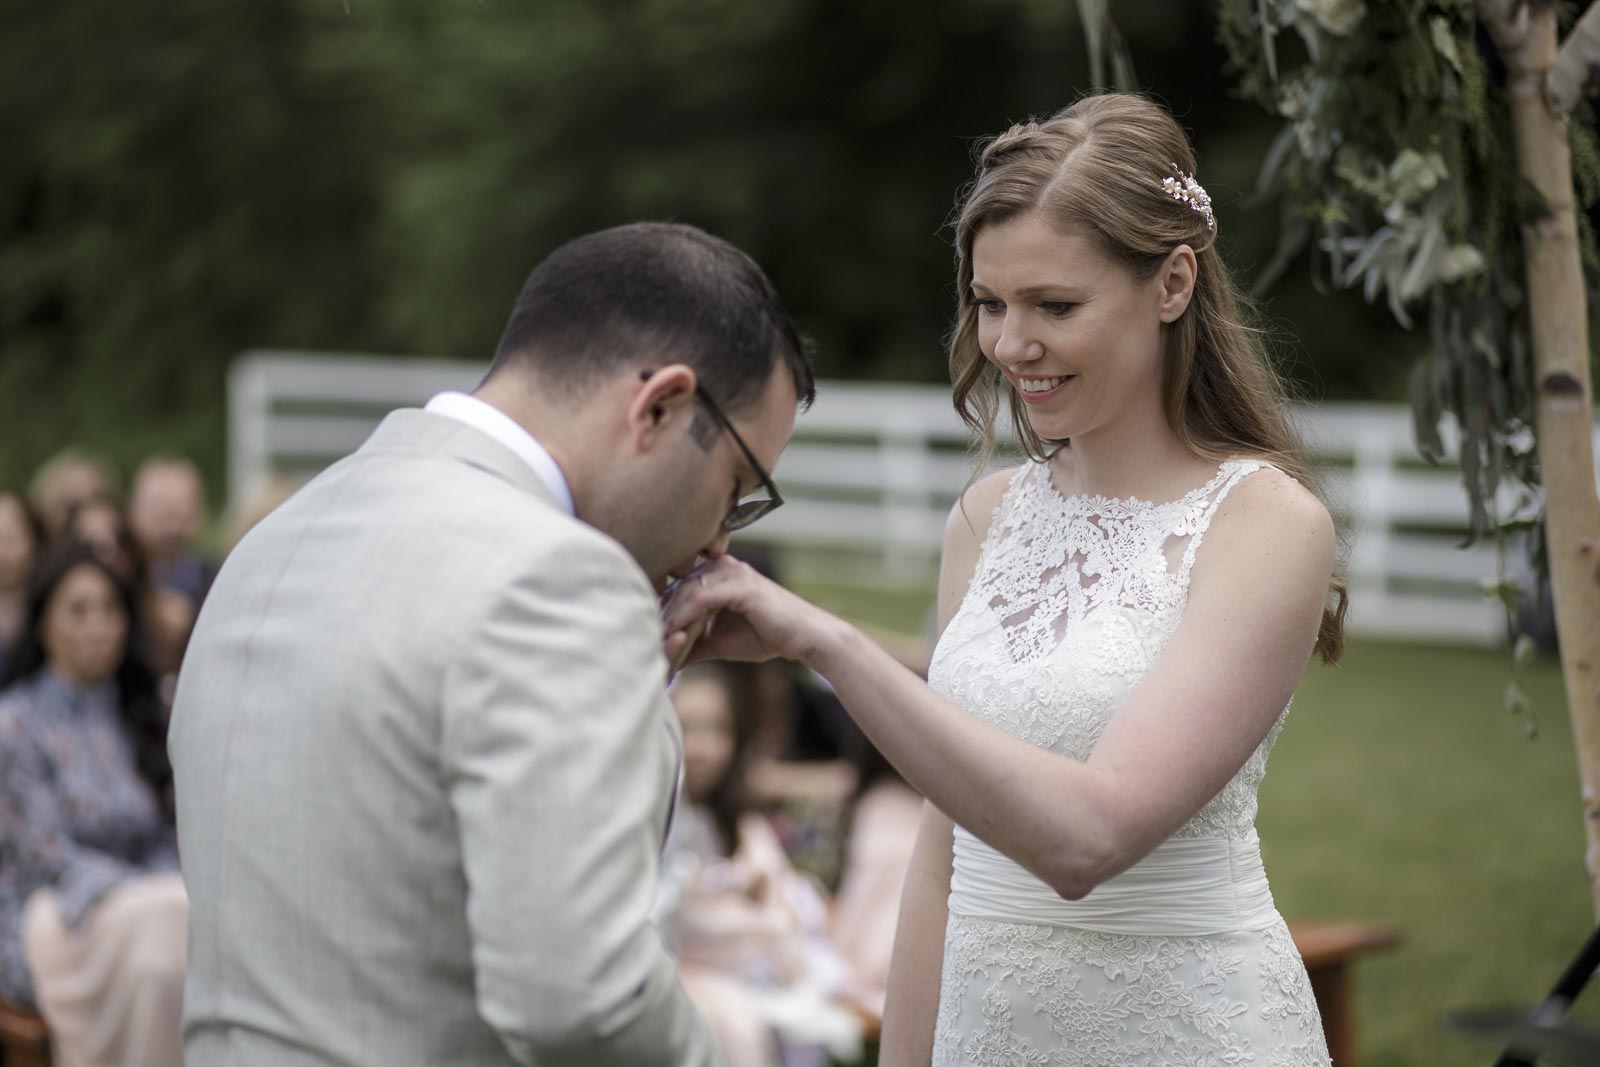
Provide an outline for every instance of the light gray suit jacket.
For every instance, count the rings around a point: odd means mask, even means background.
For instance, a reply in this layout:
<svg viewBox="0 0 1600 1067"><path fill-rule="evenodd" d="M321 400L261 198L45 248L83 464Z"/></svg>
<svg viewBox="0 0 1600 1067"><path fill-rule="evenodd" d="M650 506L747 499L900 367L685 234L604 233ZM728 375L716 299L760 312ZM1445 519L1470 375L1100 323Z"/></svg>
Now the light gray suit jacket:
<svg viewBox="0 0 1600 1067"><path fill-rule="evenodd" d="M359 451L329 469L253 530L228 559L206 601L180 674L169 744L176 775L181 858L192 904L184 1029L187 1067L419 1067L586 1064L697 1065L721 1062L712 1038L690 1005L649 916L682 744L666 695L656 599L644 574L619 544L558 509L526 463L481 431L442 415L407 409L391 414Z"/></svg>

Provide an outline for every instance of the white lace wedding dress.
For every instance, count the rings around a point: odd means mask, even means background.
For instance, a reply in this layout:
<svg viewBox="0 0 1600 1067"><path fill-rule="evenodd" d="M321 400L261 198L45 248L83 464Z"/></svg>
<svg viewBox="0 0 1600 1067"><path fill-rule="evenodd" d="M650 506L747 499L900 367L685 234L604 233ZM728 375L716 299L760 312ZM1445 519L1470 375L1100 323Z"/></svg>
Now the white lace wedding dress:
<svg viewBox="0 0 1600 1067"><path fill-rule="evenodd" d="M957 826L934 1060L935 1067L1067 1067L1218 1067L1253 1063L1273 1067L1329 1067L1328 1053L1305 969L1268 889L1254 826L1256 794L1283 717L1235 777L1179 831L1138 864L1073 902ZM1119 705L1145 675L1178 625L1197 549L1222 497L1263 463L1232 459L1205 485L1171 503L1059 494L1042 463L1022 467L996 511L967 594L935 649L929 680L937 690L1011 735L1071 758L1086 760Z"/></svg>

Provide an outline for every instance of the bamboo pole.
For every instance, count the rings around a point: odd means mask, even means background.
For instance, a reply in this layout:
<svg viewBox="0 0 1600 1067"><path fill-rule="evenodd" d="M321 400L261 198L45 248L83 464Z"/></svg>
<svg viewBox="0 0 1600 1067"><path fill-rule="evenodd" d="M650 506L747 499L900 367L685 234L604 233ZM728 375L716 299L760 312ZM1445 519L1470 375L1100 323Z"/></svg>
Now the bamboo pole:
<svg viewBox="0 0 1600 1067"><path fill-rule="evenodd" d="M1480 15L1506 60L1512 122L1521 174L1541 193L1545 209L1523 224L1522 231L1537 394L1536 431L1546 503L1547 541L1562 667L1578 758L1587 841L1586 862L1596 914L1600 917L1600 501L1597 497L1591 419L1592 398L1585 291L1577 235L1567 119L1549 105L1543 88L1558 55L1554 4L1548 0L1480 0Z"/></svg>

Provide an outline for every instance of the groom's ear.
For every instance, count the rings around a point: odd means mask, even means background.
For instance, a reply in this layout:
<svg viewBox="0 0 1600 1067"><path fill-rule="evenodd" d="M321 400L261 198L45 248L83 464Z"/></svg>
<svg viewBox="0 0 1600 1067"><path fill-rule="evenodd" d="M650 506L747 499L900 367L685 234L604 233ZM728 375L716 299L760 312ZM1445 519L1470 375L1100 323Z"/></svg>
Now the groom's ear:
<svg viewBox="0 0 1600 1067"><path fill-rule="evenodd" d="M643 452L650 450L663 440L684 430L693 418L697 378L694 370L683 364L671 364L655 370L640 371L632 396L628 400L626 420L631 441L636 451Z"/></svg>

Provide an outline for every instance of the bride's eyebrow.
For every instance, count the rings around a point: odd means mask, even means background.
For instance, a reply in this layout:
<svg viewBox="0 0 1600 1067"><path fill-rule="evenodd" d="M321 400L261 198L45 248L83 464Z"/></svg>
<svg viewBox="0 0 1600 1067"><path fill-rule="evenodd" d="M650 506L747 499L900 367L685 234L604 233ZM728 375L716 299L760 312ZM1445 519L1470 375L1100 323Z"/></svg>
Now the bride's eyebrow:
<svg viewBox="0 0 1600 1067"><path fill-rule="evenodd" d="M1087 293L1086 287L1078 283L1060 282L1051 282L1031 285L1017 290L1015 295L1026 297L1045 294L1078 296ZM991 293L989 287L975 280L969 285L972 293Z"/></svg>
<svg viewBox="0 0 1600 1067"><path fill-rule="evenodd" d="M1085 290L1083 286L1071 283L1061 282L1037 284L1025 287L1017 291L1019 296L1033 296L1045 294L1062 295L1082 295Z"/></svg>

